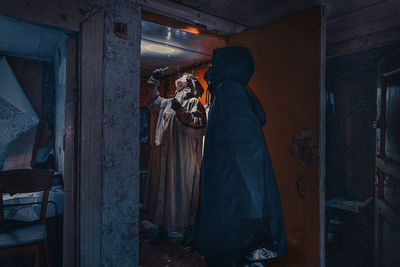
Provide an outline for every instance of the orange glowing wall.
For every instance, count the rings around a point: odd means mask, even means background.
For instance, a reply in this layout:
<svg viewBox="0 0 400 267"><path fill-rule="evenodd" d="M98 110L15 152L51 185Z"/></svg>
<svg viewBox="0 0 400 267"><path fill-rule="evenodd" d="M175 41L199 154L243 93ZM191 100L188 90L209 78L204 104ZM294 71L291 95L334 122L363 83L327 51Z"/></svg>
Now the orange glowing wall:
<svg viewBox="0 0 400 267"><path fill-rule="evenodd" d="M230 42L243 44L251 50L255 61L255 72L249 84L263 105L267 118L267 123L263 129L266 140L268 144L282 203L288 244L288 254L271 262L271 266L291 266L304 267L319 266L319 165L306 166L290 154L290 149L294 136L306 128L312 133L314 153L318 156L319 148L320 84L320 47L321 43L320 26L320 8L317 7L241 33L231 38ZM298 180L300 192L295 188Z"/></svg>
<svg viewBox="0 0 400 267"><path fill-rule="evenodd" d="M197 69L192 71L191 73L192 73L198 77L198 80L202 86L205 90L202 95L199 99L202 104L204 105L208 104L206 102L206 97L208 90L207 91L208 86L203 77L205 72L206 72L207 68L203 68L201 69Z"/></svg>

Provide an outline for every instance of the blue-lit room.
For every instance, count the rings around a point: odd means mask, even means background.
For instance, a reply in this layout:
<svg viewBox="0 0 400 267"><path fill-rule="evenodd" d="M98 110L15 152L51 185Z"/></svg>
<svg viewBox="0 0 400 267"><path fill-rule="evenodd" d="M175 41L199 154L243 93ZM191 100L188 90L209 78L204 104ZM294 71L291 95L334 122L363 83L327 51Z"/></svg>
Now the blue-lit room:
<svg viewBox="0 0 400 267"><path fill-rule="evenodd" d="M21 169L47 170L55 175L49 194L45 223L45 228L29 228L24 232L13 233L20 238L7 240L12 247L14 242L26 242L30 238L40 238L47 233L48 251L47 258L56 266L61 263L62 253L64 195L63 183L64 163L65 107L66 65L65 46L66 34L61 31L1 15L0 20L0 118L2 129L0 133L0 166L2 171ZM43 192L35 193L3 194L4 220L22 223L41 221L41 205ZM9 266L25 266L36 259L32 256L27 258L17 256L6 259Z"/></svg>
<svg viewBox="0 0 400 267"><path fill-rule="evenodd" d="M400 95L400 0L287 0L283 1L239 0L2 0L0 6L0 197L0 267L187 267L400 267L400 260Z"/></svg>

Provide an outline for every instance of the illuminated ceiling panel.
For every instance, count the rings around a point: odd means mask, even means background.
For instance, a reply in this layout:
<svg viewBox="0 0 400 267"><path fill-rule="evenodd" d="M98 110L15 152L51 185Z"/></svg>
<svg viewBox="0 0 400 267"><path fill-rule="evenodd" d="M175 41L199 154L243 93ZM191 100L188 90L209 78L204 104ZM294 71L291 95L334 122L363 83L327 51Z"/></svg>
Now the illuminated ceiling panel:
<svg viewBox="0 0 400 267"><path fill-rule="evenodd" d="M211 57L213 49L225 46L225 42L223 39L212 36L208 36L197 33L195 28L177 29L142 20L141 62L142 68L141 75L146 77L150 75L153 69L168 66L170 67L169 74L173 73L178 69L180 70L188 67L197 65L211 61Z"/></svg>

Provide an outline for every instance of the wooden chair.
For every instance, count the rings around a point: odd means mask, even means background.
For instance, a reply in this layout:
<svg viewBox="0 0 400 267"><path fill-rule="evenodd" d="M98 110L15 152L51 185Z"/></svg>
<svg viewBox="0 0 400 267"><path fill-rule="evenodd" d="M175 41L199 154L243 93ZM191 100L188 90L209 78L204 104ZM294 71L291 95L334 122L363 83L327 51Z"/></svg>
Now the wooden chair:
<svg viewBox="0 0 400 267"><path fill-rule="evenodd" d="M0 172L0 192L1 196L0 207L0 258L16 255L35 254L35 266L39 267L41 263L43 254L47 266L51 267L46 236L46 228L45 224L47 207L49 194L53 181L53 173L46 170L20 169ZM4 218L3 193L10 193L12 194L19 193L39 192L43 190L43 195L42 204L39 222L27 224L15 224L6 222Z"/></svg>

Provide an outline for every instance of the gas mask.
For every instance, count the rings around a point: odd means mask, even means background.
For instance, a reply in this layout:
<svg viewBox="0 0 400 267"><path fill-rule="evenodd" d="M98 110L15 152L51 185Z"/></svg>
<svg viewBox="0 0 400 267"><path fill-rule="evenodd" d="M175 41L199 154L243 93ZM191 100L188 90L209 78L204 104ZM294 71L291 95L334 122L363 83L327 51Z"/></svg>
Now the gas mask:
<svg viewBox="0 0 400 267"><path fill-rule="evenodd" d="M190 88L193 95L197 95L195 94L197 93L195 84L196 80L197 80L195 76L191 74L185 73L180 78L175 81L176 91L177 93L188 87Z"/></svg>

